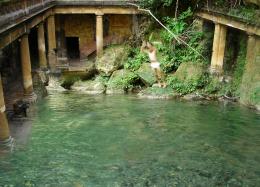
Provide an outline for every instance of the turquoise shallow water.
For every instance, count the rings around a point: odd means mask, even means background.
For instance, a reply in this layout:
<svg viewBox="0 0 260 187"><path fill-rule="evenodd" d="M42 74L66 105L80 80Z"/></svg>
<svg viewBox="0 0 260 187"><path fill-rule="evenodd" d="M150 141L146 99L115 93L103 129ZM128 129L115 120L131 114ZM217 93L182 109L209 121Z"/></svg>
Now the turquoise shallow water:
<svg viewBox="0 0 260 187"><path fill-rule="evenodd" d="M200 103L139 99L134 96L90 96L73 93L53 93L37 104L35 113L30 121L22 125L27 132L23 132L26 136L26 141L17 139L17 144L13 153L0 156L0 186L49 186L53 187L66 186L78 187L87 186L123 186L148 186L159 187L178 186L260 186L260 115L253 111L246 108L231 104L215 103Z"/></svg>

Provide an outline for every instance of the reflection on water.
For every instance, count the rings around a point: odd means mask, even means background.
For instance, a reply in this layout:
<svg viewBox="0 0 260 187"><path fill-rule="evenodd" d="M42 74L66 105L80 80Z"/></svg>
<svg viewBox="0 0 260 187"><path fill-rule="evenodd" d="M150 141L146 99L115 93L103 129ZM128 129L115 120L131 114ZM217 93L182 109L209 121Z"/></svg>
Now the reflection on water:
<svg viewBox="0 0 260 187"><path fill-rule="evenodd" d="M27 127L28 132L20 141L17 137L16 149L13 153L0 158L0 186L8 185L19 186L108 186L205 186L257 186L260 182L259 176L260 172L260 139L259 114L245 108L234 105L190 103L172 101L142 100L132 96L89 96L72 93L53 93L44 100L37 104L37 111L31 120L32 129L28 130L31 126ZM26 137L26 143L22 140Z"/></svg>

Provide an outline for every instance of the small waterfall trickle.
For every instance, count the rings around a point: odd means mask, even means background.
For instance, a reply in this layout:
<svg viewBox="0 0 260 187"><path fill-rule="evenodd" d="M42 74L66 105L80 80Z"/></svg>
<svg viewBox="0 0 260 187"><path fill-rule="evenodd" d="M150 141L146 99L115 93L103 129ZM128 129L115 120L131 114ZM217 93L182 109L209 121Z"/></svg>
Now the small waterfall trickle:
<svg viewBox="0 0 260 187"><path fill-rule="evenodd" d="M48 92L51 91L66 91L66 89L61 86L61 82L59 78L60 77L50 76L49 77L49 83L47 87L46 85L46 88Z"/></svg>

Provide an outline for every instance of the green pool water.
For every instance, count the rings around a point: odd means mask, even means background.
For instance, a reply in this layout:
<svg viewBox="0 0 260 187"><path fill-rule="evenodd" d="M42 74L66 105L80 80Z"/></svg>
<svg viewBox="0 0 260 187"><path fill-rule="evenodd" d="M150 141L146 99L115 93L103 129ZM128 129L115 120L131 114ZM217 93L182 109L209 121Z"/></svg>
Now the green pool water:
<svg viewBox="0 0 260 187"><path fill-rule="evenodd" d="M11 153L0 156L0 186L17 186L76 187L118 187L140 187L203 186L207 187L220 186L260 186L260 115L254 111L234 104L216 103L184 102L165 100L150 100L140 99L135 96L90 96L73 93L53 93L36 105L34 115L18 127L19 131L23 138L17 138L15 150Z"/></svg>

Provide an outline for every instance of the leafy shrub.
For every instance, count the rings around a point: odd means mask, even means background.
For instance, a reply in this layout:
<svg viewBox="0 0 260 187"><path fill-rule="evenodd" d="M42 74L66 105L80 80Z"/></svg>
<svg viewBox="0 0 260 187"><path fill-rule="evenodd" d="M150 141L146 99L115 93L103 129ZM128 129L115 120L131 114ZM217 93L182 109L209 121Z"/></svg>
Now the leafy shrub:
<svg viewBox="0 0 260 187"><path fill-rule="evenodd" d="M179 15L178 19L168 17L164 17L163 19L167 28L174 34L174 36L164 29L160 30L160 37L162 42L157 43L156 46L161 57L162 58L158 60L161 62L162 68L166 73L176 70L182 62L204 62L205 60L201 55L205 49L202 41L203 37L203 33L196 31L195 26L191 24L190 26L188 23L193 14L190 8L186 10ZM178 41L174 40L176 36Z"/></svg>
<svg viewBox="0 0 260 187"><path fill-rule="evenodd" d="M134 71L140 68L143 63L148 63L149 61L149 60L146 54L140 52L140 48L135 48L131 50L130 49L127 62L124 64L124 68L127 69Z"/></svg>
<svg viewBox="0 0 260 187"><path fill-rule="evenodd" d="M191 93L198 89L203 88L207 83L207 76L205 75L199 79L197 80L193 79L186 81L180 80L177 78L173 76L174 77L168 77L167 80L167 84L176 91L182 94L186 94Z"/></svg>
<svg viewBox="0 0 260 187"><path fill-rule="evenodd" d="M139 78L135 73L126 71L126 72L120 75L120 74L115 77L112 78L107 84L108 87L114 88L118 88L122 89L127 90L131 88L133 88L133 87L135 83L138 79Z"/></svg>

